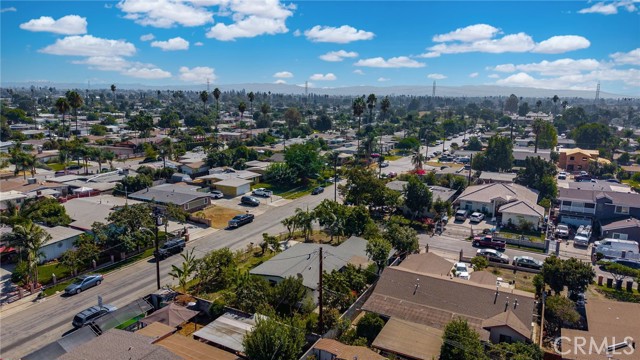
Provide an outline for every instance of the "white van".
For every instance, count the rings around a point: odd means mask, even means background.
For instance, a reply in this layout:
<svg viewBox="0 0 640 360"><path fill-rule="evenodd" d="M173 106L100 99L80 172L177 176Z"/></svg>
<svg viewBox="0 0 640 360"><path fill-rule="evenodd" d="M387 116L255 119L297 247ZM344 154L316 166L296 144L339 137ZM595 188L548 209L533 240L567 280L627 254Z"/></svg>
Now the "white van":
<svg viewBox="0 0 640 360"><path fill-rule="evenodd" d="M601 253L607 258L621 258L624 251L625 253L625 258L636 258L640 257L639 252L639 246L638 242L630 240L608 239L608 238L600 241L596 243L596 253Z"/></svg>

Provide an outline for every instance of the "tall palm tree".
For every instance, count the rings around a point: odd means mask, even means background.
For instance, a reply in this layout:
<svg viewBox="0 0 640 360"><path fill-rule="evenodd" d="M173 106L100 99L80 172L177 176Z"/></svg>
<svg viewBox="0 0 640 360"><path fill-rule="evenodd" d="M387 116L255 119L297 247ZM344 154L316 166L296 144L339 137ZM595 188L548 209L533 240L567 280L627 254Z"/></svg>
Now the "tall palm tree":
<svg viewBox="0 0 640 360"><path fill-rule="evenodd" d="M240 113L240 118L242 121L243 117L243 114L246 110L246 103L243 101L241 101L238 106L238 109Z"/></svg>
<svg viewBox="0 0 640 360"><path fill-rule="evenodd" d="M115 99L116 85L114 84L113 83L110 87L112 94L112 98L114 106L115 108L116 97Z"/></svg>
<svg viewBox="0 0 640 360"><path fill-rule="evenodd" d="M558 95L554 95L552 99L553 103L554 103L555 113L557 113L557 103L559 100L559 99Z"/></svg>
<svg viewBox="0 0 640 360"><path fill-rule="evenodd" d="M373 109L375 108L377 100L376 96L373 93L369 95L366 101L367 106L369 110L369 123L372 123L373 121Z"/></svg>
<svg viewBox="0 0 640 360"><path fill-rule="evenodd" d="M542 102L541 100L537 100L536 103L537 112L540 112L540 107L541 109Z"/></svg>
<svg viewBox="0 0 640 360"><path fill-rule="evenodd" d="M419 152L415 152L411 160L415 168L415 170L423 169L423 166L425 159L424 155L418 151Z"/></svg>
<svg viewBox="0 0 640 360"><path fill-rule="evenodd" d="M203 103L203 109L206 115L207 111L207 102L209 98L209 95L207 91L202 91L200 94L200 99Z"/></svg>
<svg viewBox="0 0 640 360"><path fill-rule="evenodd" d="M70 106L68 100L64 97L62 97L57 99L55 105L58 111L62 116L62 125L63 133L62 131L63 137L65 137L66 139L65 132L66 128L65 127L65 114L70 110Z"/></svg>
<svg viewBox="0 0 640 360"><path fill-rule="evenodd" d="M539 136L545 126L544 120L540 119L535 119L532 125L532 129L535 136L534 149L534 153L537 153L539 140Z"/></svg>
<svg viewBox="0 0 640 360"><path fill-rule="evenodd" d="M219 101L221 94L221 90L220 92L219 88L215 88L213 92L213 95L216 101L216 113L217 111L216 118L216 130L217 128L219 117Z"/></svg>
<svg viewBox="0 0 640 360"><path fill-rule="evenodd" d="M38 271L37 267L43 255L41 249L47 241L51 240L51 235L45 232L42 228L30 221L25 222L14 226L13 232L8 235L9 242L14 246L18 247L22 251L26 252L28 266L31 280L35 286L38 282Z"/></svg>
<svg viewBox="0 0 640 360"><path fill-rule="evenodd" d="M269 104L265 103L262 103L261 108L261 112L264 118L266 119L266 116L267 118L269 111L270 113L270 108Z"/></svg>
<svg viewBox="0 0 640 360"><path fill-rule="evenodd" d="M67 98L70 106L74 111L76 137L79 133L78 132L78 116L77 112L78 108L82 106L84 102L83 98L75 91L71 91L67 93Z"/></svg>
<svg viewBox="0 0 640 360"><path fill-rule="evenodd" d="M250 102L250 111L252 117L253 115L253 102L255 98L255 94L253 92L249 92L247 95Z"/></svg>
<svg viewBox="0 0 640 360"><path fill-rule="evenodd" d="M363 113L366 106L364 98L364 96L360 97L357 97L353 102L352 107L353 115L358 118L358 130L356 136L358 140L357 147L357 148L359 152L360 146L360 134L361 120L361 116Z"/></svg>
<svg viewBox="0 0 640 360"><path fill-rule="evenodd" d="M385 96L381 102L380 106L383 114L383 117L386 119L387 114L390 108L390 101L388 97L389 96Z"/></svg>

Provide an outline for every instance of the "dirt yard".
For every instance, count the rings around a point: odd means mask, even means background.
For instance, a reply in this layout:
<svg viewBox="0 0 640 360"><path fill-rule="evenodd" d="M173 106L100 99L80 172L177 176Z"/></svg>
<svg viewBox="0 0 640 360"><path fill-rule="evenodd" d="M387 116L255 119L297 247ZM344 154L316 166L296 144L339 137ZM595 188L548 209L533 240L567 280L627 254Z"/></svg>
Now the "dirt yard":
<svg viewBox="0 0 640 360"><path fill-rule="evenodd" d="M241 211L214 205L199 211L194 214L195 216L205 218L211 220L211 227L219 229L223 229L227 227L228 221L235 216L243 213Z"/></svg>

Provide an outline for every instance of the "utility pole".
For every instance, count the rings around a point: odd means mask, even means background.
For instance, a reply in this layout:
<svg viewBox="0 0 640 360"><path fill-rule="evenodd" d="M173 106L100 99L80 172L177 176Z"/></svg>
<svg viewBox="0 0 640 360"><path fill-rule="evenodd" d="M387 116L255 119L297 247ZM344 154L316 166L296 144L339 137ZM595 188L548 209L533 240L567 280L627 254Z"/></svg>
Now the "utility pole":
<svg viewBox="0 0 640 360"><path fill-rule="evenodd" d="M334 153L334 202L337 202L337 184L338 178L337 171L338 155L335 151Z"/></svg>
<svg viewBox="0 0 640 360"><path fill-rule="evenodd" d="M160 278L160 260L159 247L158 228L162 225L163 221L162 216L158 207L154 207L153 212L155 223L155 253L154 251L156 266L157 288L159 291L161 287Z"/></svg>
<svg viewBox="0 0 640 360"><path fill-rule="evenodd" d="M323 249L321 246L319 249L319 330L321 337L323 330L324 325L323 322Z"/></svg>
<svg viewBox="0 0 640 360"><path fill-rule="evenodd" d="M468 186L471 185L471 176L472 170L471 166L473 159L473 154L471 154L469 164L468 181Z"/></svg>

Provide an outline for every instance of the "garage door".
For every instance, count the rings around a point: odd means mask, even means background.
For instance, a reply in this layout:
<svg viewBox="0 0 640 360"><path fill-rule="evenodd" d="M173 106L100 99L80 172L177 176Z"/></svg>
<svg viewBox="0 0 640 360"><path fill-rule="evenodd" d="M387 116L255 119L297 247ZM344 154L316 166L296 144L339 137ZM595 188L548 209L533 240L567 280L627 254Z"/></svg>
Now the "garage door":
<svg viewBox="0 0 640 360"><path fill-rule="evenodd" d="M570 216L566 215L562 215L559 222L577 227L581 225L592 225L592 220L589 218Z"/></svg>

